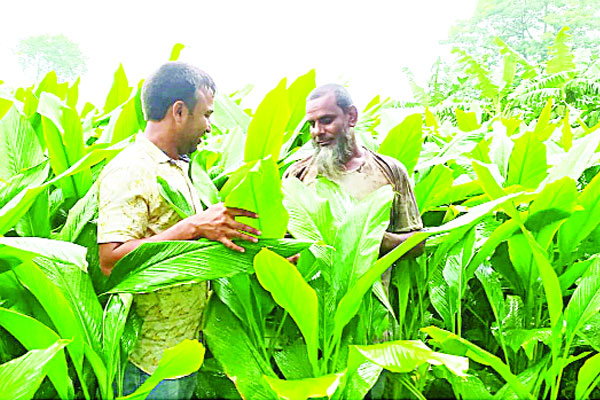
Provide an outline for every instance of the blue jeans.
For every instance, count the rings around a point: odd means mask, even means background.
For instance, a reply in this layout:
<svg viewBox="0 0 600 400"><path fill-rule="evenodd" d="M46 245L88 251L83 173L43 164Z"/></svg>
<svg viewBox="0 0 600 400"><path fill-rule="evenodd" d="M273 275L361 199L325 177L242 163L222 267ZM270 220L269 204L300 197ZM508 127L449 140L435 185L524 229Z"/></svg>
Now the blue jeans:
<svg viewBox="0 0 600 400"><path fill-rule="evenodd" d="M190 399L193 395L196 383L196 373L177 379L162 380L148 395L147 399ZM139 369L130 362L128 362L125 371L123 383L123 396L128 395L132 393L136 390L147 380L150 375Z"/></svg>

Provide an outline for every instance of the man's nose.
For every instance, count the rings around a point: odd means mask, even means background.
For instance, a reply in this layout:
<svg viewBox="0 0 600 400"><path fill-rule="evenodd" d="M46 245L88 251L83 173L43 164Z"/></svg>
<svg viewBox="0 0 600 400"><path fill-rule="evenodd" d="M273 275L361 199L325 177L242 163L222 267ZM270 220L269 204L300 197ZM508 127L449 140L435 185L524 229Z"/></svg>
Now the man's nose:
<svg viewBox="0 0 600 400"><path fill-rule="evenodd" d="M320 122L315 122L314 125L311 126L311 134L315 136L320 134L324 133L323 124L319 123Z"/></svg>
<svg viewBox="0 0 600 400"><path fill-rule="evenodd" d="M212 125L210 121L208 121L207 124L206 128L205 133L210 133L212 130Z"/></svg>

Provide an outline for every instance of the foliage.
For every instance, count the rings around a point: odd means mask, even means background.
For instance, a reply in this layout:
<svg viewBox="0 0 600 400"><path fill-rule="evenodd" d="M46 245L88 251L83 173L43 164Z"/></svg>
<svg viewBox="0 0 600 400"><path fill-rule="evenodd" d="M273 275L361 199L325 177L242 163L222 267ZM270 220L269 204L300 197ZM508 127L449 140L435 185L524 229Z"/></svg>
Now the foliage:
<svg viewBox="0 0 600 400"><path fill-rule="evenodd" d="M64 35L56 35L42 34L44 35L32 36L20 40L16 49L18 56L19 63L23 69L31 71L35 79L38 80L49 72L54 71L59 81L63 82L73 80L87 71L86 62L86 58L79 48L79 45Z"/></svg>
<svg viewBox="0 0 600 400"><path fill-rule="evenodd" d="M598 379L600 288L600 127L593 109L600 103L597 87L597 71L574 62L566 30L554 40L552 60L542 65L530 64L503 41L497 44L506 60L499 80L482 60L466 51L458 52L468 78L440 104L446 85L420 95L423 110L412 110L402 118L382 118L390 109L378 97L365 109L356 131L370 146L405 163L415 183L415 194L426 228L381 258L378 249L388 223L393 191L385 186L359 201L344 193L337 185L323 178L308 188L295 179L280 180L288 165L313 151L302 111L305 95L316 86L314 70L289 84L283 79L252 114L240 109L235 96L217 95L214 129L191 159L190 176L205 207L220 202L257 211L260 217L254 224L265 234L242 255L209 240L146 243L121 260L108 280L99 271L95 230L97 212L95 180L105 164L143 129L139 85L130 85L121 65L102 109L89 104L78 109L76 84L59 84L52 73L35 86L12 92L0 123L0 232L0 369L0 381L8 369L18 397L113 398L119 393L124 365L139 333L140 322L132 311L132 293L211 279L214 292L206 309L204 333L207 356L198 342L185 342L165 352L161 366L134 397L143 397L159 379L187 374L200 368L204 395L241 396L245 398L469 398L594 397ZM191 212L184 196L159 178L163 199L185 216ZM427 238L425 254L415 259L403 256ZM391 267L389 287L380 277ZM285 258L300 252L296 266ZM182 47L178 44L171 55L176 59ZM29 377L32 386L18 386ZM33 357L40 368L31 369Z"/></svg>
<svg viewBox="0 0 600 400"><path fill-rule="evenodd" d="M598 55L595 36L600 32L600 24L595 14L598 9L599 4L597 0L537 0L525 2L513 0L498 1L484 0L478 0L474 16L468 20L458 22L451 30L448 42L478 56L488 56L499 61L495 54L494 37L501 37L508 45L519 53L524 55L526 59L535 64L547 61L551 57L547 50L553 38L565 26L571 27L574 38L574 42L579 49L590 51Z"/></svg>

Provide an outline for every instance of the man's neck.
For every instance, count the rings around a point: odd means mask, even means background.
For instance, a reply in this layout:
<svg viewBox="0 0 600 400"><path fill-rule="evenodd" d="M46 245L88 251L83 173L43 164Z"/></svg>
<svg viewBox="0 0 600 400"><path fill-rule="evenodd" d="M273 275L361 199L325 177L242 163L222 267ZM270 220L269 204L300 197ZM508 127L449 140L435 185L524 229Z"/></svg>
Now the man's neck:
<svg viewBox="0 0 600 400"><path fill-rule="evenodd" d="M358 168L363 164L365 155L363 148L356 143L355 139L351 158L343 165L347 171L351 171Z"/></svg>
<svg viewBox="0 0 600 400"><path fill-rule="evenodd" d="M178 159L179 155L175 143L171 140L175 136L167 124L165 124L161 121L148 121L146 128L143 134L149 140L156 146L173 159Z"/></svg>

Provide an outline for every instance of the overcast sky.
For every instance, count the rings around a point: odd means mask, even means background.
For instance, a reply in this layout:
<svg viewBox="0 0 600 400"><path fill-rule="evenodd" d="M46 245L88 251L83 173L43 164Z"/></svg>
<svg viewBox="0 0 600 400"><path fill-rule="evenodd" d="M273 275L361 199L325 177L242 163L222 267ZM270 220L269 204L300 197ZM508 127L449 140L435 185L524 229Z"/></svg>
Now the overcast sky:
<svg viewBox="0 0 600 400"><path fill-rule="evenodd" d="M469 18L474 12L476 0L424 0L420 1L386 0L303 0L294 2L265 0L151 1L108 0L89 2L84 0L20 1L3 2L0 29L0 79L15 85L24 85L33 83L20 71L14 50L19 39L38 34L64 34L77 43L88 59L88 71L82 78L81 97L102 106L117 66L122 62L131 83L143 78L168 59L172 46L178 42L186 44L181 59L195 64L213 76L220 91L229 93L251 83L256 85L253 96L259 99L282 78L287 76L291 80L315 67L318 84L330 82L348 83L351 93L360 106L377 94L405 99L411 95L401 67L408 67L423 84L437 56L449 52L437 42L446 38L450 27L456 20Z"/></svg>

